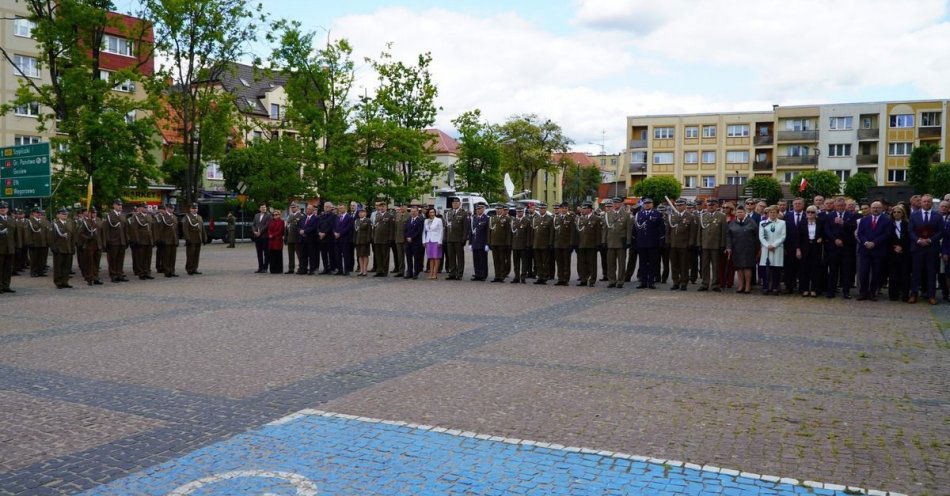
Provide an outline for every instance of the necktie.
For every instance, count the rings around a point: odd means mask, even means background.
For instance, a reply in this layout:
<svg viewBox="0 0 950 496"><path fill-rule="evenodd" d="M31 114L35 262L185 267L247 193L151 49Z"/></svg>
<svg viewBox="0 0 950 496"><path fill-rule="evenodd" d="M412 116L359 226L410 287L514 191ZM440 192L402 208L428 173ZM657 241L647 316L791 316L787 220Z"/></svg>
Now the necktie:
<svg viewBox="0 0 950 496"><path fill-rule="evenodd" d="M795 218L795 224L796 226L799 225L800 221L800 213L796 213Z"/></svg>
<svg viewBox="0 0 950 496"><path fill-rule="evenodd" d="M877 219L877 217L873 215L871 225L871 229L874 230L876 229Z"/></svg>
<svg viewBox="0 0 950 496"><path fill-rule="evenodd" d="M929 212L925 212L925 216L924 220L926 224L927 223L929 222Z"/></svg>

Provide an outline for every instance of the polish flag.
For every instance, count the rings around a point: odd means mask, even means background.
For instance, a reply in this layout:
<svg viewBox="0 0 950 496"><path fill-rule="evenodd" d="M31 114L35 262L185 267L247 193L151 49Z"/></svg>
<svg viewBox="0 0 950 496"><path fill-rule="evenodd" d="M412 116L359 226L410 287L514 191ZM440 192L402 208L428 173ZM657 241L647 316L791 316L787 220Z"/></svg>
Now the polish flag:
<svg viewBox="0 0 950 496"><path fill-rule="evenodd" d="M805 177L802 177L801 180L799 187L799 192L804 192L808 185L808 183Z"/></svg>

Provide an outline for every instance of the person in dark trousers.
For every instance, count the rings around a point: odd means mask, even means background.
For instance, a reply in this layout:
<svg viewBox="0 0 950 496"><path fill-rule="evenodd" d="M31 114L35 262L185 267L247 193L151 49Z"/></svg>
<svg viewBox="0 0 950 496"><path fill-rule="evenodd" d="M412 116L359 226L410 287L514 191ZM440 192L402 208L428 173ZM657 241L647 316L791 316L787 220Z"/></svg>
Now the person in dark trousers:
<svg viewBox="0 0 950 496"><path fill-rule="evenodd" d="M888 276L888 296L891 301L906 301L909 296L911 265L911 248L909 232L909 225L906 212L902 206L896 206L891 210L892 220L891 228L892 232L889 243L887 265L889 269ZM944 245L948 241L944 238Z"/></svg>
<svg viewBox="0 0 950 496"><path fill-rule="evenodd" d="M319 215L317 220L318 226L318 246L320 259L318 262L322 261L323 269L320 274L330 274L334 268L335 239L333 235L333 229L335 222L335 213L333 204L330 202L323 203L323 212Z"/></svg>
<svg viewBox="0 0 950 496"><path fill-rule="evenodd" d="M259 206L259 212L255 215L252 225L252 233L254 240L258 263L257 273L262 273L266 272L268 267L269 243L267 229L272 217L268 212L266 203Z"/></svg>
<svg viewBox="0 0 950 496"><path fill-rule="evenodd" d="M314 275L318 267L318 219L313 205L307 205L305 211L306 215L300 223L300 227L299 231L301 236L302 252L303 256L297 274L302 275Z"/></svg>
<svg viewBox="0 0 950 496"><path fill-rule="evenodd" d="M857 220L852 212L846 212L846 203L844 197L837 197L834 202L834 211L827 215L825 226L825 245L828 269L828 277L826 287L826 297L830 299L834 297L837 287L841 286L843 299L850 299L850 285L853 278L852 273L855 263L855 240L854 235Z"/></svg>
<svg viewBox="0 0 950 496"><path fill-rule="evenodd" d="M920 292L925 292L928 302L932 305L936 304L936 280L938 256L944 231L944 225L942 217L936 212L932 211L932 197L928 195L923 195L920 200L920 209L913 213L910 218L910 228L912 272L911 294L907 303L916 303Z"/></svg>
<svg viewBox="0 0 950 496"><path fill-rule="evenodd" d="M801 197L793 200L792 210L786 212L784 218L786 225L788 235L784 244L785 253L784 262L785 293L790 294L796 291L796 287L799 281L800 259L796 255L799 248L799 228L802 222L806 221L806 213L804 209L804 201Z"/></svg>
<svg viewBox="0 0 950 496"><path fill-rule="evenodd" d="M353 264L353 224L354 220L352 215L348 213L345 204L341 204L337 209L337 213L334 219L333 235L334 239L334 259L336 270L335 275L349 275Z"/></svg>
<svg viewBox="0 0 950 496"><path fill-rule="evenodd" d="M892 228L890 217L882 215L883 207L882 203L876 201L871 204L869 214L859 220L856 234L859 262L858 279L859 295L858 300L867 300L876 301L878 291L882 285L881 276L881 266L888 253L888 243Z"/></svg>
<svg viewBox="0 0 950 496"><path fill-rule="evenodd" d="M475 214L471 218L471 234L469 240L473 258L473 275L471 279L474 281L486 281L488 274L488 260L487 256L488 248L488 234L489 220L485 212L485 203L478 203L475 208Z"/></svg>
<svg viewBox="0 0 950 496"><path fill-rule="evenodd" d="M417 279L418 275L423 269L423 246L422 241L424 225L424 220L420 217L418 208L414 206L409 210L409 217L405 222L403 230L405 254L405 266L406 270L404 276L407 279Z"/></svg>

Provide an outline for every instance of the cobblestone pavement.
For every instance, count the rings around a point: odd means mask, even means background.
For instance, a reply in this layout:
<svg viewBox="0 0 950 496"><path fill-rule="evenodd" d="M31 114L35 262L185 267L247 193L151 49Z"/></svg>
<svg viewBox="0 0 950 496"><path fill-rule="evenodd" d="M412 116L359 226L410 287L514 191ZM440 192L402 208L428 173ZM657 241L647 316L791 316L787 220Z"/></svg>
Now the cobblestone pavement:
<svg viewBox="0 0 950 496"><path fill-rule="evenodd" d="M54 290L50 279L14 278L17 295L0 297L0 494L257 494L412 494L416 493L663 494L841 494L849 486L920 495L946 494L950 483L950 345L950 307L726 294L567 287L370 278L255 274L253 247L245 244L231 251L216 243L203 250L202 276ZM277 425L264 425L304 408L338 412L345 416L306 415ZM445 428L436 431L366 419L387 419ZM752 474L770 474L787 480L757 479ZM601 454L573 451L570 446L589 447ZM512 439L537 441L542 445L511 443ZM717 474L701 467L726 467Z"/></svg>

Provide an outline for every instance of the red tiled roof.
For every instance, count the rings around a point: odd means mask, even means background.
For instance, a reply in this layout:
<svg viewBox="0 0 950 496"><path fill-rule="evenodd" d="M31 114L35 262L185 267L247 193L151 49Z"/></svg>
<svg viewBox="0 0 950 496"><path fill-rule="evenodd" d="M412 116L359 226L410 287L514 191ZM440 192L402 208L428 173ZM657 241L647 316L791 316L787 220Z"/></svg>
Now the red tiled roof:
<svg viewBox="0 0 950 496"><path fill-rule="evenodd" d="M431 151L436 154L443 154L458 155L458 142L453 138L442 131L441 130L432 128L433 129L425 129L426 132L435 136L436 140L431 145Z"/></svg>
<svg viewBox="0 0 950 496"><path fill-rule="evenodd" d="M568 160L580 166L594 166L595 164L593 160L587 154L580 152L569 152L567 153L556 153L552 154L552 161L559 162L562 158Z"/></svg>

